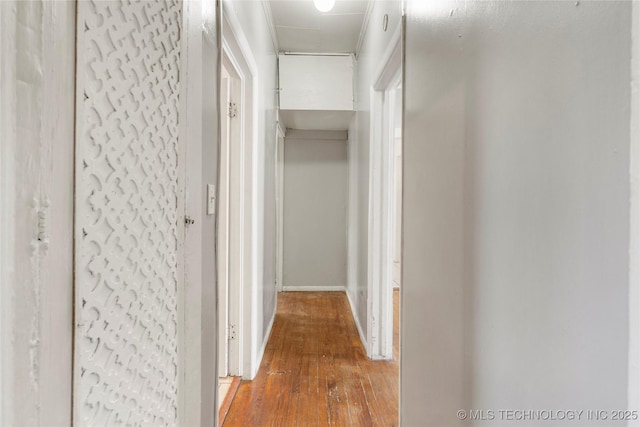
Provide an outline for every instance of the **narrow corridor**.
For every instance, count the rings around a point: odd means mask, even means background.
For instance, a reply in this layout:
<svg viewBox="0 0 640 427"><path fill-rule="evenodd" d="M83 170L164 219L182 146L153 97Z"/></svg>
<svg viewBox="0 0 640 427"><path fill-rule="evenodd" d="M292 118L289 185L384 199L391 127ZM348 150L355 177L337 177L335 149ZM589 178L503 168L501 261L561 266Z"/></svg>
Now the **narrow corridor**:
<svg viewBox="0 0 640 427"><path fill-rule="evenodd" d="M640 0L549 1L461 0L3 0L0 5L0 427L118 426L217 427L222 413L228 427L303 426L518 427L640 427ZM402 324L398 327L398 300L388 298L394 282L402 288Z"/></svg>
<svg viewBox="0 0 640 427"><path fill-rule="evenodd" d="M258 374L254 380L242 382L225 420L224 427L242 426L398 426L398 291L394 291L394 361L373 361L368 358L361 344L346 295L342 292L285 292L279 294L276 318Z"/></svg>

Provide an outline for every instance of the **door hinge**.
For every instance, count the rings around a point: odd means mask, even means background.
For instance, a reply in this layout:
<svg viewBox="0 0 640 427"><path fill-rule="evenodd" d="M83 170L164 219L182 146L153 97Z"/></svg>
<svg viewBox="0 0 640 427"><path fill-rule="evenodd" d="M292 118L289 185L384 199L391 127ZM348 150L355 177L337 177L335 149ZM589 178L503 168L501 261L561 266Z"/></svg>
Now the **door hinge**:
<svg viewBox="0 0 640 427"><path fill-rule="evenodd" d="M235 340L236 338L236 325L232 324L230 324L228 328L228 340Z"/></svg>
<svg viewBox="0 0 640 427"><path fill-rule="evenodd" d="M228 115L230 118L234 118L237 117L238 112L238 108L237 103L231 102L230 101L228 108Z"/></svg>

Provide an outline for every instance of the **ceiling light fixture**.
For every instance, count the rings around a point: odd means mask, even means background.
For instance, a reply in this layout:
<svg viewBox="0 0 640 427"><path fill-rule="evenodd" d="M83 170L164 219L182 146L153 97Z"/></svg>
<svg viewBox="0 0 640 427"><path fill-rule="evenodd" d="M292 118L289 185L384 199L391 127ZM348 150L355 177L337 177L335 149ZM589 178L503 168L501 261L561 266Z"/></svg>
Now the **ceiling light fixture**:
<svg viewBox="0 0 640 427"><path fill-rule="evenodd" d="M314 0L314 4L317 9L321 12L327 12L331 10L333 8L335 4L335 0Z"/></svg>

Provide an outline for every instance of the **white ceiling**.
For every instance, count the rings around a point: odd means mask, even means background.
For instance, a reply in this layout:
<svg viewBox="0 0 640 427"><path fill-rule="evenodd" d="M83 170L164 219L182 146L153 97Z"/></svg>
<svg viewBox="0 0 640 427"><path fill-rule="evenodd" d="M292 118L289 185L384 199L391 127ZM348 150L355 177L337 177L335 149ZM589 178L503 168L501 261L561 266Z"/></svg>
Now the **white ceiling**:
<svg viewBox="0 0 640 427"><path fill-rule="evenodd" d="M356 52L360 35L366 15L369 0L337 0L333 9L325 13L319 12L315 7L312 0L269 0L274 25L280 51L285 52L330 53L351 53Z"/></svg>

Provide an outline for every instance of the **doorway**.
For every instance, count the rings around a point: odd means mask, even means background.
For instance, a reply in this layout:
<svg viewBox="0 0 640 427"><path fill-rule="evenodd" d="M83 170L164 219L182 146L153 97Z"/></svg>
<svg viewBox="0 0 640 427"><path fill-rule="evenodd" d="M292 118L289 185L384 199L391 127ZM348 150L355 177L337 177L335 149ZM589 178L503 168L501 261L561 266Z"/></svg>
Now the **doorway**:
<svg viewBox="0 0 640 427"><path fill-rule="evenodd" d="M242 80L239 72L231 62L229 57L223 53L220 71L220 134L219 189L219 205L217 242L218 332L218 411L219 423L222 424L230 401L235 393L241 374L242 347L239 338L242 303L242 251L241 196L242 180L241 171L242 139L241 116L239 110Z"/></svg>
<svg viewBox="0 0 640 427"><path fill-rule="evenodd" d="M394 289L399 288L401 281L401 243L400 239L402 186L402 119L403 115L402 90L402 58L400 33L398 31L384 56L372 89L372 105L370 170L369 225L369 256L368 287L370 298L367 331L368 354L373 359L390 359L394 357L393 341L394 337Z"/></svg>
<svg viewBox="0 0 640 427"><path fill-rule="evenodd" d="M219 191L217 203L218 219L217 233L218 291L218 398L219 417L222 417L240 379L252 379L257 369L254 362L256 345L257 316L255 308L255 297L258 278L257 260L262 256L257 240L260 230L258 219L257 143L257 66L233 12L223 2L220 28L221 52L219 73L220 95L220 161L218 185Z"/></svg>
<svg viewBox="0 0 640 427"><path fill-rule="evenodd" d="M241 222L240 202L241 176L240 160L241 156L241 123L238 110L241 86L240 75L227 56L223 55L221 71L220 100L221 104L220 141L219 201L218 230L218 299L219 303L218 370L220 377L235 376L241 375L240 362L240 348L238 336L238 324L241 294Z"/></svg>

